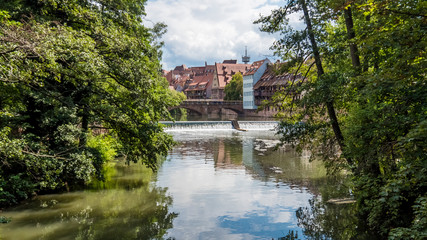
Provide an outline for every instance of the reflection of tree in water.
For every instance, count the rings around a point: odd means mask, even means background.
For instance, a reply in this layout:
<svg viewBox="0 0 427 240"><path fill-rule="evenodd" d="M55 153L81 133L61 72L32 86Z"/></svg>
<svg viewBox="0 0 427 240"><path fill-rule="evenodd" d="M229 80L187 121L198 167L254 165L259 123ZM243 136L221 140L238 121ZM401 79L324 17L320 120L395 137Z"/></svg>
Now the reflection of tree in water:
<svg viewBox="0 0 427 240"><path fill-rule="evenodd" d="M313 197L310 201L310 207L300 208L297 212L298 223L300 227L304 228L303 234L309 239L330 239L345 240L349 239L354 240L363 240L367 239L374 240L378 238L370 232L367 231L366 224L357 217L355 206L354 204L333 204L323 201L316 197Z"/></svg>
<svg viewBox="0 0 427 240"><path fill-rule="evenodd" d="M334 176L316 180L323 184L311 185L309 190L318 193L309 200L309 207L301 207L296 212L299 227L303 228L304 239L330 239L337 240L360 239L376 239L365 231L363 225L357 217L354 203L346 204L339 204L329 203L328 200L333 199L346 198L351 197L347 183L348 179L344 176ZM278 240L287 240L300 239L293 233L289 233L282 238Z"/></svg>
<svg viewBox="0 0 427 240"><path fill-rule="evenodd" d="M329 204L322 201L318 197L314 197L309 200L310 207L299 208L296 213L298 220L298 225L304 229L303 232L309 239L351 239L351 237L355 235L356 225L356 219L353 204Z"/></svg>
<svg viewBox="0 0 427 240"><path fill-rule="evenodd" d="M84 209L76 215L64 218L65 221L77 221L79 224L78 234L75 239L161 239L168 229L173 228L173 221L178 214L169 212L168 208L172 203L172 198L166 195L166 189L160 188L152 188L149 192L145 192L144 197L133 199L138 201L138 204L126 211L116 210L114 206L109 209L105 210L101 213L88 209ZM122 203L120 204L126 204L126 201Z"/></svg>
<svg viewBox="0 0 427 240"><path fill-rule="evenodd" d="M302 157L292 149L287 149L278 151L274 151L267 145L268 141L263 141L253 138L245 138L244 140L237 138L218 138L214 140L209 140L187 141L181 144L182 150L189 151L193 154L194 149L209 156L209 159L214 159L216 168L231 168L243 165L252 173L255 178L266 179L276 179L276 182L284 183L294 189L306 190L315 195L309 202L309 206L299 209L296 213L299 227L303 228L303 232L304 236L298 236L297 232L289 232L278 240L311 239L372 239L368 235L360 233L354 208L354 204L343 204L339 205L335 204L327 203L329 199L350 197L349 183L345 176L325 177L326 172L321 162L311 162L306 158Z"/></svg>
<svg viewBox="0 0 427 240"><path fill-rule="evenodd" d="M304 237L301 239L326 239L340 240L351 239L371 239L366 237L359 238L355 238L356 234L356 218L354 214L354 206L351 204L340 205L334 204L329 204L324 202L318 197L314 196L309 202L310 207L302 207L297 210L296 214L298 221L298 226L303 228ZM277 240L295 240L300 239L297 233L291 231L284 236Z"/></svg>
<svg viewBox="0 0 427 240"><path fill-rule="evenodd" d="M151 183L152 175L150 170L140 166L134 166L126 168L122 164L115 167L120 172L116 173L119 177L108 182L104 187L108 189L117 188L121 190L110 192L105 192L104 196L97 207L98 211L84 215L84 210L77 215L79 219L79 232L76 239L161 239L168 229L173 228L173 221L179 214L169 212L169 206L172 204L173 198L167 195L167 188L156 187Z"/></svg>
<svg viewBox="0 0 427 240"><path fill-rule="evenodd" d="M107 170L108 181L100 183L94 183L91 190L72 192L72 193L47 196L40 196L37 200L29 202L26 206L28 214L17 216L20 220L13 223L16 229L31 229L33 239L140 239L162 239L168 229L173 228L173 221L179 214L168 211L173 199L167 192L167 188L156 187L152 182L153 174L151 170L144 167L140 164L132 164L128 166L122 163L117 163L110 174Z"/></svg>

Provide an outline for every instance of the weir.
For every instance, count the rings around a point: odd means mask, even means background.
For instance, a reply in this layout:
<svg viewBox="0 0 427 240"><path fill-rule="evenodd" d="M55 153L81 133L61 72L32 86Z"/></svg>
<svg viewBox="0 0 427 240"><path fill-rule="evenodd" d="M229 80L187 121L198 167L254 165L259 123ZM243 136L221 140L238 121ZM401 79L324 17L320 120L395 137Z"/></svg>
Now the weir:
<svg viewBox="0 0 427 240"><path fill-rule="evenodd" d="M166 125L165 130L168 131L188 131L195 130L193 131L202 130L207 130L211 131L218 130L241 130L243 129L249 131L264 130L262 131L271 130L275 130L278 125L278 121L238 121L237 125L233 125L232 121L175 121L177 122L169 121L162 121L159 123Z"/></svg>

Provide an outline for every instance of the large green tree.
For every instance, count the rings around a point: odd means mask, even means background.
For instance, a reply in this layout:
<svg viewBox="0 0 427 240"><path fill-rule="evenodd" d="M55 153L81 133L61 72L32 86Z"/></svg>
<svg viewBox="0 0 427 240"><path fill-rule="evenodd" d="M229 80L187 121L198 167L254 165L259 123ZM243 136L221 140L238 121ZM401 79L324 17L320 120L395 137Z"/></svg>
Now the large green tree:
<svg viewBox="0 0 427 240"><path fill-rule="evenodd" d="M381 238L400 239L421 239L426 237L427 187L426 175L427 159L426 123L427 119L426 56L427 43L426 12L427 7L424 1L359 0L355 1L329 0L305 1L305 0L288 1L286 6L272 12L270 16L263 16L256 22L262 24L261 29L268 32L279 32L284 36L272 46L282 58L288 62L286 71L295 71L305 77L299 91L285 91L276 95L272 103L288 112L279 131L282 135L282 141L296 143L303 147L308 147L323 158L330 169L347 169L354 177L354 194L357 200L357 211L361 219L367 223L369 230ZM300 13L308 27L300 30L292 29L287 18L291 13ZM336 121L332 116L329 105L333 106L336 114ZM301 98L288 97L290 93L302 94ZM337 135L337 125L342 132Z"/></svg>
<svg viewBox="0 0 427 240"><path fill-rule="evenodd" d="M0 162L0 205L6 205L28 197L34 191L46 191L88 182L94 176L102 178L102 165L105 160L100 144L87 144L92 131L97 130L115 137L117 142L116 147L128 161L140 161L155 170L158 155L166 154L173 142L171 137L163 132L159 120L169 118L168 107L179 104L179 99L168 90L167 83L161 76L159 36L164 32L164 24L158 24L151 28L144 26L144 1L64 0L17 0L2 2L0 12Z"/></svg>
<svg viewBox="0 0 427 240"><path fill-rule="evenodd" d="M232 76L232 80L226 85L224 90L225 94L224 100L242 100L243 96L243 77L241 73L239 72L238 72Z"/></svg>

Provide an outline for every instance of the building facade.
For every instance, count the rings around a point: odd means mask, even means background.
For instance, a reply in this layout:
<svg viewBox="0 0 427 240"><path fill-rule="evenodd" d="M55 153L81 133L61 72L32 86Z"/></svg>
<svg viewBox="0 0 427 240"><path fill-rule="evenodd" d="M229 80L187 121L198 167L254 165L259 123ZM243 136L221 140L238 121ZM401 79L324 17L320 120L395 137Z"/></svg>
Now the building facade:
<svg viewBox="0 0 427 240"><path fill-rule="evenodd" d="M301 84L301 76L288 73L277 74L275 70L279 67L276 65L282 63L277 63L275 64L269 64L267 69L257 83L253 87L254 95L254 99L255 105L259 106L262 105L263 101L270 101L274 94L279 91L287 91L293 93L294 97L300 98L300 96L296 94L293 88Z"/></svg>
<svg viewBox="0 0 427 240"><path fill-rule="evenodd" d="M215 63L215 68L212 89L212 99L224 99L225 96L224 91L225 87L231 80L233 75L239 72L243 75L249 68L252 65L248 64L238 64L236 60L226 60L222 63Z"/></svg>
<svg viewBox="0 0 427 240"><path fill-rule="evenodd" d="M174 69L170 71L164 71L164 75L168 81L170 86L174 89L179 92L183 92L187 97L187 99L207 99L211 98L212 90L212 86L214 74L214 65L208 65L205 61L205 66L188 68L184 65L178 66Z"/></svg>
<svg viewBox="0 0 427 240"><path fill-rule="evenodd" d="M211 73L205 73L202 75L198 75L193 77L192 81L184 91L184 92L187 97L187 99L207 99L211 98L212 90L213 76L213 72L209 72Z"/></svg>
<svg viewBox="0 0 427 240"><path fill-rule="evenodd" d="M270 60L266 59L263 60L254 62L250 67L243 75L243 109L257 109L257 105L255 103L254 92L253 88L254 86L259 80L263 75L267 68L268 64L271 64Z"/></svg>

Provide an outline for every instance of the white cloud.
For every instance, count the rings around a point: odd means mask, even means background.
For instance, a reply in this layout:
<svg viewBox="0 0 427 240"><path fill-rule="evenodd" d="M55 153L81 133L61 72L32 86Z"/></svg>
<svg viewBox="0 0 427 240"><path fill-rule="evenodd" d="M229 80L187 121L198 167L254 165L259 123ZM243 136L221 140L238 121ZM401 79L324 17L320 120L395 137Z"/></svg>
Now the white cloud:
<svg viewBox="0 0 427 240"><path fill-rule="evenodd" d="M275 35L260 32L257 25L252 24L261 14L266 15L270 13L272 9L278 8L282 1L272 0L214 0L149 0L146 7L147 19L154 22L163 22L168 25L168 32L162 37L165 43L163 59L163 68L170 69L178 65L185 64L188 66L198 66L203 65L206 60L210 64L214 64L214 62L221 62L225 59L236 59L240 62L246 46L252 61L264 59L268 55L272 55L272 51L269 48L275 40ZM292 21L298 21L298 18L292 18Z"/></svg>

